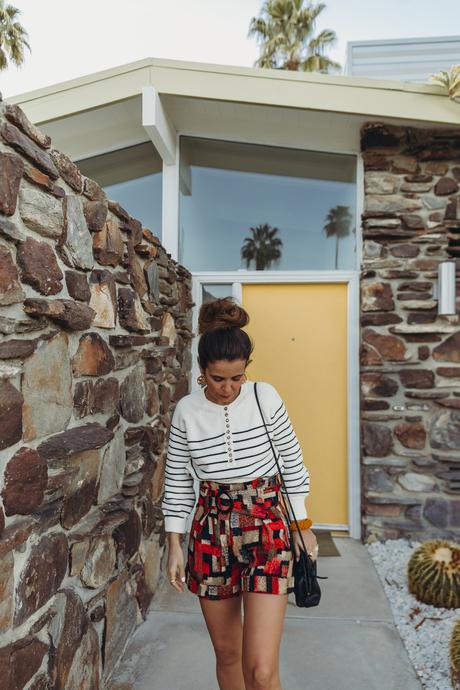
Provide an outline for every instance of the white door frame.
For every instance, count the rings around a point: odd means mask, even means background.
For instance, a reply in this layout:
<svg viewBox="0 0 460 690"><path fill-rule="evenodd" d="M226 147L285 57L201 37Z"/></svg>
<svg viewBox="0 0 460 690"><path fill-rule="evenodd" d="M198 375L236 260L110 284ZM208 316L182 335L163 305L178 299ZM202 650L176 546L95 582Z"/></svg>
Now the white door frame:
<svg viewBox="0 0 460 690"><path fill-rule="evenodd" d="M193 311L193 333L198 334L198 315L202 300L202 284L224 284L231 285L231 295L241 303L242 299L242 283L339 283L348 285L347 316L347 375L348 385L347 408L347 425L348 508L349 524L314 523L314 527L335 530L348 530L352 538L361 539L361 521L360 516L361 494L360 469L360 421L359 370L359 271L261 271L240 270L236 271L198 272L192 273L192 298L195 304ZM197 364L198 338L192 338L192 390L198 389L196 379L200 372Z"/></svg>

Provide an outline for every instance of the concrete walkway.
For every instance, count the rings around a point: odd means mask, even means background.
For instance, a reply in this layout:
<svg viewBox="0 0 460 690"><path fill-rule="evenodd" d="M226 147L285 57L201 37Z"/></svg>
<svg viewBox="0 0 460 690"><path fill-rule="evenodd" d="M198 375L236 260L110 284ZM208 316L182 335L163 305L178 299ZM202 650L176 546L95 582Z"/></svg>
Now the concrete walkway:
<svg viewBox="0 0 460 690"><path fill-rule="evenodd" d="M341 557L318 557L318 574L328 576L329 580L320 580L322 598L318 607L304 609L296 608L292 594L289 599L280 656L280 673L284 690L420 690L420 685L394 623L389 605L366 547L356 540L346 537L333 537ZM181 594L177 592L166 582L156 594L146 621L135 633L122 659L113 682L126 684L134 690L218 690L215 674L215 657L197 598L187 590Z"/></svg>

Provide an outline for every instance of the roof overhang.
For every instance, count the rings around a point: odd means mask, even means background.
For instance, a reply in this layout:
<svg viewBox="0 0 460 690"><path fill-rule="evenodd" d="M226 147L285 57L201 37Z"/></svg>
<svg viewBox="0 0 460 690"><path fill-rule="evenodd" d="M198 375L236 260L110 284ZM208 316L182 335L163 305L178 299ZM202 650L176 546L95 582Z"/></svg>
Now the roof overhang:
<svg viewBox="0 0 460 690"><path fill-rule="evenodd" d="M152 85L160 98L171 125L181 134L250 141L286 146L355 152L359 151L359 131L364 121L377 120L394 124L451 128L460 126L460 105L452 101L439 85L278 70L251 68L150 58L18 95L7 100L20 106L32 122L52 137L54 145L76 159L146 141L148 136L142 124L142 88Z"/></svg>

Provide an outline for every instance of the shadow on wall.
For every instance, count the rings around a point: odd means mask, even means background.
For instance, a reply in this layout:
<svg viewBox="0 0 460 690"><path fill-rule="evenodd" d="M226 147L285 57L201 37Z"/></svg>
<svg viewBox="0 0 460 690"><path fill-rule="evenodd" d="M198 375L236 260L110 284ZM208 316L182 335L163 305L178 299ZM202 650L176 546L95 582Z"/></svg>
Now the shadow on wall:
<svg viewBox="0 0 460 690"><path fill-rule="evenodd" d="M107 683L132 631L142 622L159 581L165 540L161 503L167 435L175 402L189 391L191 323L191 273L171 259L154 235L116 203L110 202L96 182L82 176L69 157L53 148L51 140L30 123L20 109L2 101L0 111L0 467L2 475L0 518L0 573L2 604L0 611L0 661L3 687L10 689L51 687L96 690Z"/></svg>

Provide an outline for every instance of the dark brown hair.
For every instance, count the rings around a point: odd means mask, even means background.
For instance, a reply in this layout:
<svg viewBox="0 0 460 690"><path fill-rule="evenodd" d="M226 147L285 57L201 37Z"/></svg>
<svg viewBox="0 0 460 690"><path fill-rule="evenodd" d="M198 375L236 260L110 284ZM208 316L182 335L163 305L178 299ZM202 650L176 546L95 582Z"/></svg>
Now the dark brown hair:
<svg viewBox="0 0 460 690"><path fill-rule="evenodd" d="M239 305L231 297L227 297L203 303L200 309L198 321L198 332L201 336L198 345L198 357L200 366L204 372L210 362L221 360L232 360L243 359L248 364L254 347L250 337L242 329L249 321L249 316L245 309Z"/></svg>

